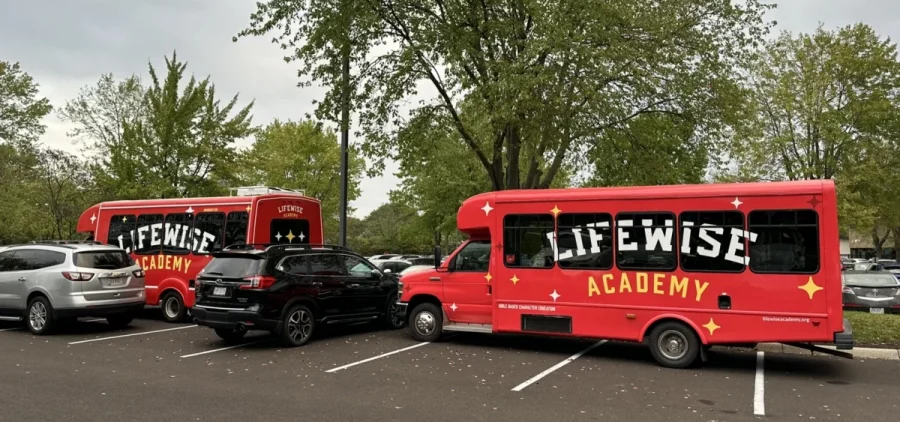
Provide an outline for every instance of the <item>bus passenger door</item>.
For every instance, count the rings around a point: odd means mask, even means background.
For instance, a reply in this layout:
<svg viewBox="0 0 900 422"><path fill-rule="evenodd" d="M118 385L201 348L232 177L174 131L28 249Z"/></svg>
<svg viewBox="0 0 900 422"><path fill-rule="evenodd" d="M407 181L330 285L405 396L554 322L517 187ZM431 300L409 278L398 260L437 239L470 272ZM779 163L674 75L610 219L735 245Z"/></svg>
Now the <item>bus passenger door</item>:
<svg viewBox="0 0 900 422"><path fill-rule="evenodd" d="M491 244L489 240L472 240L465 245L449 263L447 272L440 272L436 274L443 287L443 307L448 319L452 322L486 324L492 324L492 298L491 285L487 277L489 270Z"/></svg>

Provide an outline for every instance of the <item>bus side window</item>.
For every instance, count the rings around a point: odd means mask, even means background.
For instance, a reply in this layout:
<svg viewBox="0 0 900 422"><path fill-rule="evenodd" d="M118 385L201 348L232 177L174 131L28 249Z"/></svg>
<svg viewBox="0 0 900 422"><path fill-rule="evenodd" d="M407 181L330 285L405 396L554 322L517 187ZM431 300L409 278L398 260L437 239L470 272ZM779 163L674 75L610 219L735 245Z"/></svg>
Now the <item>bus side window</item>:
<svg viewBox="0 0 900 422"><path fill-rule="evenodd" d="M559 258L559 267L566 269L611 269L613 264L613 246L612 217L609 213L586 213L584 214L560 214L558 218L558 228L557 239Z"/></svg>
<svg viewBox="0 0 900 422"><path fill-rule="evenodd" d="M616 250L616 263L619 268L631 270L651 269L669 271L677 269L676 254L677 237L674 223L676 215L666 212L653 213L641 212L627 212L616 214L616 235L617 239Z"/></svg>
<svg viewBox="0 0 900 422"><path fill-rule="evenodd" d="M129 253L133 252L133 233L135 226L136 219L134 215L115 215L111 217L107 237L107 244L122 248Z"/></svg>
<svg viewBox="0 0 900 422"><path fill-rule="evenodd" d="M193 214L181 213L166 214L163 235L162 233L163 253L168 254L188 254L191 250L191 243L193 223Z"/></svg>
<svg viewBox="0 0 900 422"><path fill-rule="evenodd" d="M196 215L194 230L195 243L193 247L194 254L208 254L222 249L224 241L225 221L225 213L219 212L214 213L200 213Z"/></svg>
<svg viewBox="0 0 900 422"><path fill-rule="evenodd" d="M809 274L818 272L820 262L818 219L816 212L812 210L758 210L750 212L748 217L749 225L748 230L757 235L756 242L750 242L750 270L757 273L798 273Z"/></svg>
<svg viewBox="0 0 900 422"><path fill-rule="evenodd" d="M687 211L680 214L680 265L683 270L693 272L741 272L745 269L744 262L746 254L746 240L743 236L744 224L744 214L739 211L709 211L697 212ZM736 235L732 229L738 230L740 234ZM732 243L738 244L733 247Z"/></svg>
<svg viewBox="0 0 900 422"><path fill-rule="evenodd" d="M504 264L508 267L553 268L555 260L553 243L553 238L555 230L554 218L548 214L511 214L504 216L503 243L504 254L503 258Z"/></svg>
<svg viewBox="0 0 900 422"><path fill-rule="evenodd" d="M225 228L225 240L224 245L227 247L233 245L246 243L249 221L249 213L245 211L239 212L230 212L227 217Z"/></svg>
<svg viewBox="0 0 900 422"><path fill-rule="evenodd" d="M164 234L163 225L164 218L162 214L144 214L137 217L137 225L135 237L135 254L147 255L160 254Z"/></svg>

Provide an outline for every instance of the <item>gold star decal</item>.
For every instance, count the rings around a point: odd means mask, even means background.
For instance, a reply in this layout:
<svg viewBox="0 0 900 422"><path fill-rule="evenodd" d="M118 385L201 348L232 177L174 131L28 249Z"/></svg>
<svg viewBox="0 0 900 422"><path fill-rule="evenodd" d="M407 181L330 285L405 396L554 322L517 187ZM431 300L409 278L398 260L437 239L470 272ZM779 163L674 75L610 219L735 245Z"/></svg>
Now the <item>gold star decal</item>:
<svg viewBox="0 0 900 422"><path fill-rule="evenodd" d="M807 282L803 285L798 287L798 289L805 291L808 295L811 300L813 297L816 292L825 289L822 287L817 285L813 280L812 276L810 276Z"/></svg>
<svg viewBox="0 0 900 422"><path fill-rule="evenodd" d="M293 238L295 238L295 236L293 235L291 230L289 230L289 233L285 237L289 239L289 243L291 243Z"/></svg>
<svg viewBox="0 0 900 422"><path fill-rule="evenodd" d="M550 210L551 214L552 212L555 218L556 217L561 213L561 210L557 207L559 206L554 206L554 208Z"/></svg>
<svg viewBox="0 0 900 422"><path fill-rule="evenodd" d="M483 277L488 281L486 282L490 283L491 281L492 277L490 273L489 273Z"/></svg>
<svg viewBox="0 0 900 422"><path fill-rule="evenodd" d="M513 275L513 276L510 280L512 281L514 285L519 281L521 280L515 276L517 275Z"/></svg>
<svg viewBox="0 0 900 422"><path fill-rule="evenodd" d="M720 328L722 328L716 324L712 318L711 317L709 321L707 324L703 325L703 327L709 330L711 336L712 334L713 336L714 331Z"/></svg>
<svg viewBox="0 0 900 422"><path fill-rule="evenodd" d="M248 205L246 208L246 211L249 213L251 210L251 206Z"/></svg>

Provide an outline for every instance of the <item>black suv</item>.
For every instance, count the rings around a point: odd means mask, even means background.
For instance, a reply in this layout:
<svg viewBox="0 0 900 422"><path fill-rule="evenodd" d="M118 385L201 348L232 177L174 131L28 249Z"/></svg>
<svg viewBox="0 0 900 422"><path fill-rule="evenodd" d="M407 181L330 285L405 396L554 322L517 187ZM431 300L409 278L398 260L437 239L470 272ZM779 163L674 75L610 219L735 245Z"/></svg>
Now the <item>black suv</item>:
<svg viewBox="0 0 900 422"><path fill-rule="evenodd" d="M395 329L403 327L404 320L397 307L402 285L395 275L384 274L364 258L345 248L328 245L241 245L227 248L213 254L213 258L197 277L196 302L191 312L197 324L214 328L218 336L227 341L239 340L250 330L266 330L279 337L289 346L299 346L305 344L319 324L353 323L379 320L389 328Z"/></svg>

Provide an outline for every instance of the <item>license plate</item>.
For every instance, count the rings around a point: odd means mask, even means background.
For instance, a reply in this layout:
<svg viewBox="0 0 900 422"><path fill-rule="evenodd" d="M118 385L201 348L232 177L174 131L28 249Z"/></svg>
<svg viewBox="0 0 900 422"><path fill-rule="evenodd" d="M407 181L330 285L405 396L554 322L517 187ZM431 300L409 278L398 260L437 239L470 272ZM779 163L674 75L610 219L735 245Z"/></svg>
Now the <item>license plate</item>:
<svg viewBox="0 0 900 422"><path fill-rule="evenodd" d="M214 296L225 296L227 293L227 288L225 287L214 287L212 294Z"/></svg>
<svg viewBox="0 0 900 422"><path fill-rule="evenodd" d="M884 312L884 308L870 308L870 313L877 314L883 314Z"/></svg>
<svg viewBox="0 0 900 422"><path fill-rule="evenodd" d="M107 285L112 287L119 286L124 286L126 282L126 278L109 278L111 279L107 279Z"/></svg>

